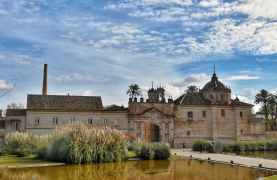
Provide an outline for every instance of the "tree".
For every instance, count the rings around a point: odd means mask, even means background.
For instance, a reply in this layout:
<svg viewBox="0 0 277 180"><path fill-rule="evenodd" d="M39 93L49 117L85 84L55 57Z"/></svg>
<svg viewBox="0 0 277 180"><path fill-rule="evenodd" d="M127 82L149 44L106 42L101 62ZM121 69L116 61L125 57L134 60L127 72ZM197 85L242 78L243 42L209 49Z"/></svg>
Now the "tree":
<svg viewBox="0 0 277 180"><path fill-rule="evenodd" d="M23 109L26 107L21 103L16 104L18 103L12 103L7 105L7 109Z"/></svg>
<svg viewBox="0 0 277 180"><path fill-rule="evenodd" d="M190 87L189 85L185 91L186 92L198 92L198 89L196 85L190 85Z"/></svg>
<svg viewBox="0 0 277 180"><path fill-rule="evenodd" d="M269 112L268 108L268 104L271 98L272 100L273 96L273 95L266 90L265 89L261 89L259 93L257 94L256 94L255 98L255 102L253 103L258 104L262 103L263 108L261 109L263 109L266 120L267 123L268 121L268 112ZM274 130L274 128L271 122L269 122L272 130L273 128Z"/></svg>
<svg viewBox="0 0 277 180"><path fill-rule="evenodd" d="M133 96L139 96L140 94L140 90L138 89L140 89L138 85L136 84L133 85L132 83L129 87L129 88L126 93L126 94L130 94L129 95L133 100Z"/></svg>
<svg viewBox="0 0 277 180"><path fill-rule="evenodd" d="M14 90L16 86L16 83L10 91L8 91L0 96L0 98Z"/></svg>
<svg viewBox="0 0 277 180"><path fill-rule="evenodd" d="M12 103L10 104L9 105L8 103L7 108L3 113L5 117L7 110L8 109L25 109L25 106L21 103L16 104L18 103Z"/></svg>

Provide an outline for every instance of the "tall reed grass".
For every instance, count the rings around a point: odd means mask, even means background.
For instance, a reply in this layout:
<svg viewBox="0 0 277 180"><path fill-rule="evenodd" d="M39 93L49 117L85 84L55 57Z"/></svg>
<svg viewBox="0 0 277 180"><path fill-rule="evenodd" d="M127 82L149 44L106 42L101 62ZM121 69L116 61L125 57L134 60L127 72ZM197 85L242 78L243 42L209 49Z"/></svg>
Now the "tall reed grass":
<svg viewBox="0 0 277 180"><path fill-rule="evenodd" d="M28 150L35 154L37 154L39 158L42 158L51 161L58 161L65 162L71 164L93 163L106 162L122 161L128 158L127 149L125 143L125 134L117 130L108 127L104 129L105 128L96 127L88 128L81 122L78 121L73 124L70 123L64 126L54 129L52 136L48 135L36 136L25 133L12 133L7 135L4 144L4 149L8 151L9 154L14 154L20 150Z"/></svg>
<svg viewBox="0 0 277 180"><path fill-rule="evenodd" d="M105 129L97 127L88 129L83 123L79 122L75 122L74 124L68 124L65 126L61 127L53 132L53 139L50 144L46 149L45 155L45 159L51 161L59 161L66 162L70 164L97 163L104 162L122 161L128 159L127 149L125 143L125 134L117 130L108 127Z"/></svg>

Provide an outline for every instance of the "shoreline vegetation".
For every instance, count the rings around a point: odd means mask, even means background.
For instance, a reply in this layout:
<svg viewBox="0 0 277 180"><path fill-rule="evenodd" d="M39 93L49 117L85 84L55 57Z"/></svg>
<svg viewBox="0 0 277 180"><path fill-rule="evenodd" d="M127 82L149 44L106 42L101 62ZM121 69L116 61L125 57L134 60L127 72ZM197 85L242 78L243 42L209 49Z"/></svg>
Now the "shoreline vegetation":
<svg viewBox="0 0 277 180"><path fill-rule="evenodd" d="M126 145L125 134L115 129L107 128L94 127L88 128L82 123L78 121L72 124L70 123L65 126L55 129L51 135L46 134L41 136L24 133L9 133L6 137L0 148L0 156L2 160L7 155L16 155L14 156L7 156L15 158L15 156L22 157L34 157L30 155L36 155L36 159L44 160L50 162L61 162L69 164L85 164L123 161L128 160L129 157L133 157L152 160L153 159L168 159L171 155L169 143L145 143L139 140L135 141L131 144Z"/></svg>
<svg viewBox="0 0 277 180"><path fill-rule="evenodd" d="M227 143L223 144L223 152L242 151L277 151L277 139L275 138L276 139L272 139L264 141L255 141L241 142ZM197 139L193 145L193 151L199 151L200 149L200 144L204 145L203 146L203 150L205 150L204 146L205 147L207 147L211 144L210 143L202 139L199 139L198 141Z"/></svg>

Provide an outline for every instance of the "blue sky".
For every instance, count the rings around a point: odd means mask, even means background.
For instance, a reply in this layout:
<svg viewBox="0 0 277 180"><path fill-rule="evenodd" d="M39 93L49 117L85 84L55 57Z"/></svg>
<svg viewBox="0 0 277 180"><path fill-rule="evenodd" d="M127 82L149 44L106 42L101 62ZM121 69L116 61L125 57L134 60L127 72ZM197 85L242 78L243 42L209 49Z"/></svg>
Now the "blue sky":
<svg viewBox="0 0 277 180"><path fill-rule="evenodd" d="M277 42L277 2L273 0L262 1L256 0L225 1L221 0L139 0L98 1L88 0L77 1L58 0L0 0L0 94L6 93L16 82L16 89L0 99L0 108L6 109L7 104L13 102L26 104L27 94L42 94L43 63L48 63L48 94L61 94L101 96L104 105L114 104L127 106L128 100L126 93L129 85L135 83L139 85L145 98L151 81L155 82L155 86L162 84L166 90L166 95L172 95L174 99L180 96L188 86L193 84L202 87L209 81L215 64L217 75L221 81L231 87L233 99L237 95L244 102L253 103L255 94L262 88L272 92L276 92Z"/></svg>

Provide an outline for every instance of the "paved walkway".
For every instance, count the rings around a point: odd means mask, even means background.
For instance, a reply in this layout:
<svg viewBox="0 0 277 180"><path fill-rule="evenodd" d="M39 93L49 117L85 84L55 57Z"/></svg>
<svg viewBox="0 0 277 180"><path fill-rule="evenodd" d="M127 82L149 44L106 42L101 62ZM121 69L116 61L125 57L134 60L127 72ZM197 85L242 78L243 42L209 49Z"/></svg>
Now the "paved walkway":
<svg viewBox="0 0 277 180"><path fill-rule="evenodd" d="M262 167L268 169L277 169L277 160L275 160L259 158L245 157L232 155L220 154L203 152L201 153L196 151L192 151L192 149L186 149L183 153L183 149L171 149L171 152L172 154L177 153L177 155L189 156L189 158L191 154L193 158L199 158L204 160L209 158L212 160L218 161L222 161L228 163L230 163L232 159L233 163L241 165L247 167L252 167L254 166L259 167L259 164L262 164Z"/></svg>

